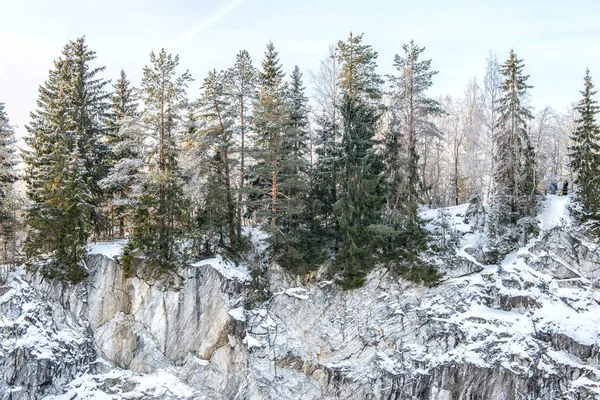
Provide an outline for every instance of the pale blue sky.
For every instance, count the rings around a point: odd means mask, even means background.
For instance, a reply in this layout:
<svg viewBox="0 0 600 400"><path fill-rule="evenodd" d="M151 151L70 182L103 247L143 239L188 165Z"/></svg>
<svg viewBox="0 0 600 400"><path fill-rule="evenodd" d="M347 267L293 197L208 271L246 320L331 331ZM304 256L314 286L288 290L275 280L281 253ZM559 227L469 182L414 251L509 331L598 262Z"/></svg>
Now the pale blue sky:
<svg viewBox="0 0 600 400"><path fill-rule="evenodd" d="M392 58L410 38L427 48L425 55L433 60L433 67L441 72L435 79L432 94L461 95L469 79L482 76L487 55L492 49L503 62L512 47L525 62L525 72L531 75L533 105L538 108L548 104L560 110L578 99L585 67L589 67L600 86L600 1L533 0L509 1L446 1L412 2L393 0L204 0L198 1L166 0L0 0L0 101L5 103L12 123L18 125L20 134L35 106L38 86L45 80L54 59L59 56L62 46L69 40L85 34L90 47L97 52L98 63L107 67L104 77L114 79L121 68L133 74L147 63L149 51L165 47L167 51L180 54L182 64L195 78L189 94L196 96L203 77L210 68L222 69L231 65L238 50L247 48L258 68L267 40L274 40L285 70L289 72L298 64L308 80L308 70L315 70L330 44L347 37L350 31L365 34L364 41L378 50L380 73L393 73ZM139 75L131 80L137 84Z"/></svg>

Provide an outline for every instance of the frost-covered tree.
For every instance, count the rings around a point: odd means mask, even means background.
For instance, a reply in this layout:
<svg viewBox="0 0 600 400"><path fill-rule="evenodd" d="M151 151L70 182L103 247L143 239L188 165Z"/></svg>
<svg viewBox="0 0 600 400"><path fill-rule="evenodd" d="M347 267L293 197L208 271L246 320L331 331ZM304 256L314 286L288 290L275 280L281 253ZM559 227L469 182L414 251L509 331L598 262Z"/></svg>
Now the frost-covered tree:
<svg viewBox="0 0 600 400"><path fill-rule="evenodd" d="M116 219L119 237L124 237L127 221L131 207L131 200L130 195L134 178L139 172L142 163L140 138L136 137L135 119L138 115L135 93L123 69L118 79L113 86L113 91L110 98L110 108L106 122L107 128L107 143L110 147L109 168L108 176L100 181L100 185L107 193L111 219Z"/></svg>
<svg viewBox="0 0 600 400"><path fill-rule="evenodd" d="M486 67L486 71L483 82L483 88L480 99L479 118L482 126L478 148L482 149L484 157L485 165L480 171L483 172L485 185L485 189L483 195L484 199L488 200L492 197L494 184L495 159L494 155L496 152L495 146L498 129L497 125L499 101L502 95L502 77L500 73L500 66L498 62L496 54L490 53L487 60Z"/></svg>
<svg viewBox="0 0 600 400"><path fill-rule="evenodd" d="M439 102L429 97L426 92L433 85L433 78L438 72L431 70L431 60L422 60L421 55L425 49L411 41L403 46L403 53L395 55L394 64L398 75L390 76L391 94L388 128L385 134L385 158L387 171L386 175L390 189L387 199L387 215L389 222L398 232L398 246L404 248L405 258L411 259L426 246L426 234L417 210L427 191L420 177L418 144L440 135L439 129L431 120L444 113Z"/></svg>
<svg viewBox="0 0 600 400"><path fill-rule="evenodd" d="M102 143L103 126L99 122L105 119L106 95L103 90L105 82L96 75L104 68L91 68L90 63L95 57L95 53L87 48L84 38L67 43L61 56L50 71L48 80L40 88L36 111L31 114L31 122L27 129L30 135L26 140L30 148L24 155L27 165L26 178L28 185L28 196L31 202L26 219L30 229L26 249L29 256L50 256L49 262L45 263L43 271L48 276L55 276L75 282L83 279L86 273L84 263L87 241L91 231L101 223L98 208L102 194L98 184L105 172L106 147Z"/></svg>
<svg viewBox="0 0 600 400"><path fill-rule="evenodd" d="M502 95L498 103L497 133L495 137L495 182L493 215L495 230L492 234L498 235L498 244L504 248L499 250L500 254L512 248L522 236L524 241L533 227L532 219L537 213L538 200L537 195L537 179L535 171L535 155L529 135L529 122L533 116L526 103L527 90L532 87L526 83L529 76L523 74L524 64L511 49L509 58L502 66L501 73L503 77L502 90Z"/></svg>
<svg viewBox="0 0 600 400"><path fill-rule="evenodd" d="M226 72L225 81L225 90L226 94L229 98L229 103L233 108L235 115L232 127L235 139L239 144L239 163L237 205L237 234L241 237L241 229L244 210L244 205L247 194L245 189L247 158L247 139L252 128L252 107L256 100L256 88L258 76L258 72L252 64L251 58L249 54L245 49L237 53L235 64Z"/></svg>
<svg viewBox="0 0 600 400"><path fill-rule="evenodd" d="M208 179L205 186L205 194L207 202L204 211L209 215L207 229L218 233L220 243L224 246L223 235L227 237L227 245L232 246L236 244L238 223L236 219L237 208L234 184L234 170L238 164L234 155L238 150L233 139L234 132L232 128L234 115L229 99L226 95L224 74L214 70L209 72L202 85L202 91L199 101L202 126L199 137L205 142L204 146L207 151L206 157L210 157L209 163L212 179Z"/></svg>
<svg viewBox="0 0 600 400"><path fill-rule="evenodd" d="M145 148L142 154L144 163L132 193L135 200L131 216L131 238L125 249L124 261L129 265L134 258L145 258L149 266L164 272L183 262L181 250L183 245L182 240L186 233L188 211L183 193L183 184L181 171L178 162L178 137L182 129L181 118L185 103L186 89L192 78L188 72L178 75L179 56L168 54L164 49L157 53L150 53L150 65L143 68L143 74L139 92L144 108L135 122L138 130L136 136L140 137Z"/></svg>
<svg viewBox="0 0 600 400"><path fill-rule="evenodd" d="M574 184L578 186L574 198L577 204L576 211L582 222L589 224L596 234L600 233L600 127L595 117L600 111L600 107L594 97L597 91L593 90L594 86L588 68L584 78L584 90L580 92L582 97L576 107L579 117L576 121L577 127L571 136L573 144L569 149L570 165L576 176Z"/></svg>
<svg viewBox="0 0 600 400"><path fill-rule="evenodd" d="M16 167L18 163L17 151L16 151L14 130L5 111L5 107L4 103L0 103L0 246L1 244L0 252L5 258L9 258L14 255L15 247L15 236L18 225L17 214L20 204L19 199L13 187L18 178Z"/></svg>
<svg viewBox="0 0 600 400"><path fill-rule="evenodd" d="M314 212L324 228L322 235L326 232L331 236L336 227L336 223L333 212L333 205L337 200L340 151L341 139L341 120L340 115L341 91L339 79L340 72L340 63L336 55L337 51L336 47L331 47L326 58L320 62L320 67L317 73L312 76L315 89L314 101L317 105L316 114L314 121L316 126L315 133L315 148L316 160L312 169L312 193Z"/></svg>

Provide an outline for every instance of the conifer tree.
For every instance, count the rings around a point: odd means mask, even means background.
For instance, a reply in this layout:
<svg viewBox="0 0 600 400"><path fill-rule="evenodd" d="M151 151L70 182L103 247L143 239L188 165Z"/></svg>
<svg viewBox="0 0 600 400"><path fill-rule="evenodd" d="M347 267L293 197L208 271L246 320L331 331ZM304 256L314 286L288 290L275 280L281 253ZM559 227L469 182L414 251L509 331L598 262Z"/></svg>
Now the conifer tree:
<svg viewBox="0 0 600 400"><path fill-rule="evenodd" d="M308 208L309 174L308 154L309 150L309 131L308 100L302 80L302 74L296 65L291 76L291 81L287 89L286 100L287 116L281 132L280 145L278 204L278 229L272 232L272 239L277 258L284 267L300 272L305 272L309 265L314 264L313 241L308 229L309 225L312 221Z"/></svg>
<svg viewBox="0 0 600 400"><path fill-rule="evenodd" d="M131 221L132 236L125 250L128 264L135 257L145 257L151 267L157 267L163 272L175 267L184 261L181 252L184 229L187 222L186 202L183 194L181 173L178 163L177 141L181 126L180 121L188 83L192 79L187 71L178 76L176 70L179 64L179 56L172 56L163 49L158 54L150 53L150 66L144 67L139 95L145 106L136 123L141 129L140 135L145 148L143 155L144 164L133 194L136 200L133 209Z"/></svg>
<svg viewBox="0 0 600 400"><path fill-rule="evenodd" d="M388 223L396 232L396 236L390 241L395 249L400 251L405 261L413 262L418 253L426 248L426 233L418 213L418 207L423 198L424 190L419 176L419 155L417 149L418 143L433 137L437 137L441 135L437 127L432 122L432 118L445 114L439 102L427 96L426 92L433 85L433 78L438 72L431 70L431 60L422 60L421 55L426 48L417 46L412 40L403 46L403 55L395 54L394 65L399 74L389 77L392 89L388 128L385 137L385 157L389 190L387 198L387 213Z"/></svg>
<svg viewBox="0 0 600 400"><path fill-rule="evenodd" d="M124 238L126 221L131 207L130 200L131 187L135 175L138 174L141 163L140 145L136 139L132 123L138 114L135 93L123 69L118 80L113 86L113 90L110 100L110 110L107 116L107 143L110 149L109 164L110 169L107 177L100 181L100 186L107 191L108 201L112 217L117 219L119 236Z"/></svg>
<svg viewBox="0 0 600 400"><path fill-rule="evenodd" d="M337 55L337 48L333 47L329 49L328 57L321 61L321 65L318 75L313 76L316 88L316 100L318 108L315 120L316 127L315 134L315 153L317 157L311 172L311 189L312 207L315 218L319 220L321 231L318 235L332 237L338 227L333 212L333 205L337 202L340 151L341 139L341 131L340 110L341 94L339 82L340 64Z"/></svg>
<svg viewBox="0 0 600 400"><path fill-rule="evenodd" d="M234 184L233 185L234 169L237 164L234 154L238 151L234 144L232 127L233 121L232 109L225 91L224 74L213 70L204 81L202 88L202 92L199 102L201 109L203 125L200 135L208 152L210 168L213 179L207 183L207 200L211 215L212 226L208 229L216 229L221 235L221 245L225 244L222 239L223 233L228 237L228 246L234 246L237 240L237 232L238 224L236 218L237 205L235 201Z"/></svg>
<svg viewBox="0 0 600 400"><path fill-rule="evenodd" d="M109 149L105 142L106 129L102 123L105 119L109 106L107 102L109 95L105 90L107 81L98 77L99 72L104 71L106 67L91 68L90 63L96 59L96 53L88 48L83 36L74 41L70 42L66 48L65 56L71 65L70 106L75 130L78 138L77 143L84 166L83 179L89 188L91 196L91 221L93 225L93 230L97 235L108 229L107 218L101 207L106 195L98 183L108 174L108 165Z"/></svg>
<svg viewBox="0 0 600 400"><path fill-rule="evenodd" d="M26 140L30 148L24 155L27 166L26 177L31 205L27 211L26 221L30 228L26 249L30 257L50 255L49 262L45 263L43 271L47 276L52 276L76 282L84 278L86 273L84 263L87 241L91 231L101 229L103 222L99 207L102 197L98 182L106 172L105 156L107 152L102 139L104 131L101 122L105 119L106 107L104 88L106 82L97 76L104 68L91 68L90 64L95 58L95 53L88 49L83 37L70 42L63 49L62 56L56 61L47 81L40 88L36 111L31 114L32 121L27 128L30 135Z"/></svg>
<svg viewBox="0 0 600 400"><path fill-rule="evenodd" d="M2 246L0 252L4 257L9 258L14 255L15 247L15 235L17 228L17 220L16 215L19 205L18 197L13 187L18 178L16 167L18 161L16 152L14 130L10 123L4 108L4 104L0 102L0 243Z"/></svg>
<svg viewBox="0 0 600 400"><path fill-rule="evenodd" d="M533 117L525 102L528 88L532 88L526 82L529 76L523 74L523 61L511 50L508 60L502 65L501 73L504 79L502 86L502 95L498 103L498 110L497 133L495 137L495 174L494 207L492 216L494 227L493 232L497 235L498 253L501 255L512 249L522 237L526 240L528 233L532 228L531 219L537 214L537 200L535 169L535 158L528 131L528 123Z"/></svg>
<svg viewBox="0 0 600 400"><path fill-rule="evenodd" d="M240 142L239 155L239 170L237 204L237 234L241 237L241 228L246 192L245 188L247 157L247 138L252 126L252 106L256 100L257 71L252 64L251 58L249 54L246 50L242 50L237 54L235 64L226 72L225 91L234 110L235 116L232 128L235 138Z"/></svg>
<svg viewBox="0 0 600 400"><path fill-rule="evenodd" d="M584 78L584 90L580 92L582 96L576 107L579 117L576 121L577 127L571 136L573 144L569 149L570 165L576 176L575 181L576 189L574 199L578 207L574 207L577 215L583 223L587 223L596 234L600 234L600 127L595 117L600 111L598 101L593 98L597 91L593 90L594 86L588 68Z"/></svg>
<svg viewBox="0 0 600 400"><path fill-rule="evenodd" d="M340 282L346 289L363 285L365 276L378 260L376 246L377 233L381 220L381 212L384 201L383 162L375 150L376 142L375 135L380 112L378 108L381 93L379 87L382 81L375 71L378 54L368 45L362 44L362 35L355 36L351 33L347 41L338 42L338 58L341 64L340 80L342 91L341 115L343 123L343 129L340 164L340 193L334 209L339 228L339 251L336 257L336 266L344 274Z"/></svg>
<svg viewBox="0 0 600 400"><path fill-rule="evenodd" d="M255 161L252 171L252 190L250 195L251 201L250 207L256 211L256 216L264 220L271 231L275 231L277 226L278 202L280 195L279 181L281 149L281 134L283 127L286 123L287 113L285 102L285 85L283 81L284 76L277 53L272 42L269 42L262 65L262 70L259 74L259 97L254 109L254 121L255 139L252 154Z"/></svg>

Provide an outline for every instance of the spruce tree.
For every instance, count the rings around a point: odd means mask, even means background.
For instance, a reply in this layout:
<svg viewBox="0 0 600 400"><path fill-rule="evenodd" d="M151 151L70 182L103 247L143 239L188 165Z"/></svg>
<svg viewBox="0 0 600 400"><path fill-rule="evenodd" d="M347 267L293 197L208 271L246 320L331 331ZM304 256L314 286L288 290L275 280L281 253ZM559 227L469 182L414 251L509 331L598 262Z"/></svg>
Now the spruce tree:
<svg viewBox="0 0 600 400"><path fill-rule="evenodd" d="M498 110L497 133L495 137L495 176L494 206L492 216L494 227L493 232L497 235L495 251L500 256L512 250L521 238L525 240L533 228L533 218L537 213L538 202L535 169L535 157L529 136L528 123L533 117L525 102L528 88L532 88L526 83L529 76L523 74L523 61L511 50L509 58L501 67L501 73L504 78L502 85L502 95L498 103Z"/></svg>
<svg viewBox="0 0 600 400"><path fill-rule="evenodd" d="M110 97L110 109L106 119L107 133L107 142L110 151L108 159L109 169L108 177L100 181L100 185L107 193L111 218L117 220L118 236L123 238L125 234L126 222L130 209L130 196L133 177L137 174L141 164L140 145L136 140L132 123L138 114L135 93L123 69L118 79L113 86L113 91Z"/></svg>
<svg viewBox="0 0 600 400"><path fill-rule="evenodd" d="M16 152L14 130L10 123L7 115L5 111L4 104L0 102L0 245L1 243L0 253L6 258L13 258L16 249L15 236L18 224L16 213L19 211L19 204L18 197L13 187L18 178L16 167L18 161Z"/></svg>
<svg viewBox="0 0 600 400"><path fill-rule="evenodd" d="M254 211L259 219L266 222L266 227L271 231L275 231L277 227L278 205L280 197L279 181L281 149L281 135L283 127L286 123L287 113L285 101L285 88L284 77L277 53L272 42L269 42L262 65L262 70L259 74L258 100L254 108L254 121L255 139L253 144L252 155L255 161L251 172L252 187L249 196L249 204L250 210Z"/></svg>
<svg viewBox="0 0 600 400"><path fill-rule="evenodd" d="M445 114L439 102L427 96L427 90L433 85L433 78L438 72L431 70L431 60L422 60L421 56L426 48L417 46L412 40L403 46L403 55L396 54L393 62L398 74L390 77L391 89L389 124L385 136L385 148L384 153L389 191L387 197L387 223L396 232L389 242L391 249L398 253L401 272L410 275L418 274L418 268L414 263L419 253L426 249L427 237L423 222L418 215L418 208L426 192L421 181L419 171L419 156L417 148L419 143L441 135L436 125L432 122L433 118Z"/></svg>
<svg viewBox="0 0 600 400"><path fill-rule="evenodd" d="M105 90L108 81L100 78L98 74L105 70L105 67L92 68L90 64L96 57L96 53L88 48L84 36L69 43L65 49L65 56L71 65L70 106L71 115L78 140L77 143L82 160L84 164L83 179L89 188L91 196L91 220L94 232L99 235L105 232L109 227L107 217L101 206L105 199L105 192L98 184L108 174L108 166L109 148L105 142L106 128L101 122L105 120L109 106L107 102L109 95Z"/></svg>
<svg viewBox="0 0 600 400"><path fill-rule="evenodd" d="M361 287L367 274L379 260L377 250L382 207L384 203L384 185L382 160L375 150L377 143L375 136L380 113L379 109L381 77L375 73L377 54L369 45L362 44L362 35L355 36L351 33L347 41L338 42L338 57L342 68L340 76L342 92L341 115L343 123L340 165L339 196L333 210L337 218L338 227L339 250L335 260L335 266L342 274L341 284L346 288Z"/></svg>
<svg viewBox="0 0 600 400"><path fill-rule="evenodd" d="M74 282L83 279L86 273L84 262L87 240L93 229L99 233L105 222L99 207L103 195L98 183L106 173L106 160L107 148L103 143L104 129L100 121L105 120L106 104L105 81L97 76L104 68L92 68L90 64L95 58L95 52L89 50L83 37L68 43L63 49L62 55L55 63L45 84L40 87L36 111L31 114L32 121L27 128L30 135L26 140L30 148L24 155L27 166L26 178L28 185L28 196L31 202L26 218L30 228L26 249L30 257L50 256L49 261L44 264L43 272L48 276L54 276Z"/></svg>
<svg viewBox="0 0 600 400"><path fill-rule="evenodd" d="M180 119L185 100L187 85L192 79L187 71L178 76L176 70L179 64L179 56L172 56L163 50L157 54L150 53L150 66L144 66L139 98L144 102L144 108L135 124L141 127L140 135L145 148L143 155L144 164L135 187L131 226L132 233L131 238L125 250L128 264L135 258L146 258L147 265L165 272L180 265L184 260L181 252L187 220L186 202L183 193L182 175L178 163L178 136L181 128Z"/></svg>
<svg viewBox="0 0 600 400"><path fill-rule="evenodd" d="M239 155L239 164L237 206L237 234L241 237L241 229L244 210L245 198L248 196L245 189L247 157L247 139L252 127L252 106L256 100L256 86L258 77L258 73L252 64L251 58L249 54L246 50L242 50L237 54L235 64L226 72L225 87L226 94L229 98L229 103L233 105L235 116L232 128L235 138L240 142Z"/></svg>
<svg viewBox="0 0 600 400"><path fill-rule="evenodd" d="M296 65L291 76L291 81L287 89L286 99L287 117L281 131L279 175L278 229L272 232L272 240L277 258L284 267L300 273L307 271L315 263L314 244L315 240L310 234L308 229L312 221L308 206L308 194L310 189L308 156L309 148L309 131L308 100L302 80L302 74Z"/></svg>
<svg viewBox="0 0 600 400"><path fill-rule="evenodd" d="M580 92L582 97L575 108L580 117L576 120L577 127L571 136L573 144L569 149L570 165L576 176L574 184L578 186L574 194L574 202L578 205L574 209L581 222L586 223L596 234L600 234L600 127L595 117L600 111L598 101L593 98L596 93L588 68L584 78L584 90Z"/></svg>

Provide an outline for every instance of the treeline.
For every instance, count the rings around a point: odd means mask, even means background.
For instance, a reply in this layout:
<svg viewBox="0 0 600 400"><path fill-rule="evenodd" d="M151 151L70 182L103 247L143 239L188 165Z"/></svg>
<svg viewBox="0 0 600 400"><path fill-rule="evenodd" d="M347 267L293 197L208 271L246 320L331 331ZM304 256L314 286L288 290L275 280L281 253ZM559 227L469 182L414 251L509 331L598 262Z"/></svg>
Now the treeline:
<svg viewBox="0 0 600 400"><path fill-rule="evenodd" d="M201 96L193 101L185 93L193 80L188 72L179 72L179 58L164 51L151 54L139 87L133 88L123 70L114 85L102 78L103 67L92 66L96 57L83 38L67 43L40 89L36 109L31 115L24 158L28 205L24 213L27 227L26 252L31 259L43 259L44 273L76 283L85 277L86 246L90 238L129 237L121 260L130 272L142 264L160 273L178 268L192 259L222 252L234 257L246 251L249 239L244 225L261 226L269 235L271 257L289 271L302 274L328 264L327 272L345 288L359 287L375 265L386 265L398 275L417 282L433 283L439 278L435 269L420 256L428 247L428 235L417 211L421 204L438 205L473 197L492 206L487 225L490 259L498 259L534 233L542 176L562 174L568 162L566 141L556 133L556 153L546 159L534 151L544 143L532 128L546 129L527 104L528 85L522 61L512 51L504 65L490 58L483 90L473 81L461 103L449 98L435 99L426 94L436 74L423 54L425 49L410 41L394 59L395 74L384 78L376 73L378 53L363 41L363 35L352 35L332 48L314 77L315 90L314 107L309 107L303 75L297 66L286 78L273 43L269 43L258 70L247 51L240 51L229 70L209 72L201 84ZM578 109L577 130L571 135L571 165L579 181L582 216L592 220L598 211L598 130L591 81L586 75L586 91ZM4 237L18 229L15 211L21 208L11 187L17 178L13 131L1 108L2 222Z"/></svg>

